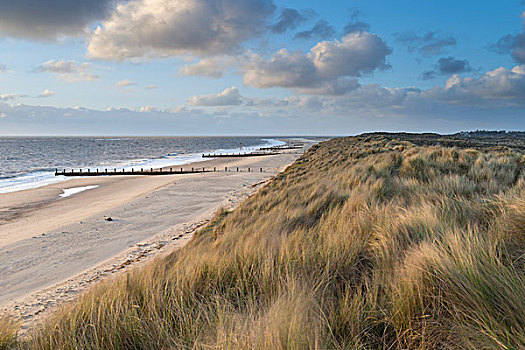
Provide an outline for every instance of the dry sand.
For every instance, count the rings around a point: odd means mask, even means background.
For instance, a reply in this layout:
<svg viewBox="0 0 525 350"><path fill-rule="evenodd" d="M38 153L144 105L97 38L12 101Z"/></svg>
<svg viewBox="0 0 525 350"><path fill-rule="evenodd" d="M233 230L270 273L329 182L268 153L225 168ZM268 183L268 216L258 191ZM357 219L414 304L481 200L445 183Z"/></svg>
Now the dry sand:
<svg viewBox="0 0 525 350"><path fill-rule="evenodd" d="M122 176L79 178L45 187L12 193L0 194L0 307L4 312L21 319L26 328L46 311L52 309L61 303L72 299L95 281L144 262L160 253L182 246L187 243L196 229L208 222L219 207L231 208L258 189L261 185L298 158L299 154L289 152L281 155L231 159L227 158L210 160L184 166L188 168L194 166L211 168L215 166L223 171L213 173L155 176ZM62 189L95 185L99 187L64 198L58 196L63 193ZM242 172L224 172L225 165L231 168L241 167ZM258 171L247 173L249 167ZM106 217L111 217L114 221L106 221Z"/></svg>

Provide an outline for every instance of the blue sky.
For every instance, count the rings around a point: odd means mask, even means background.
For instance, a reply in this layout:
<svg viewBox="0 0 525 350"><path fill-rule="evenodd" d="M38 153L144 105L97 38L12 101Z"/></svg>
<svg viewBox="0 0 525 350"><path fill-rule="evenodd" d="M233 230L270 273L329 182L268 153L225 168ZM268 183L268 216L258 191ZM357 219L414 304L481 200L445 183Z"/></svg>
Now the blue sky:
<svg viewBox="0 0 525 350"><path fill-rule="evenodd" d="M0 135L79 135L94 134L117 135L316 134L354 134L373 130L451 132L476 129L525 129L525 4L519 0L495 1L473 1L357 0L349 1L239 0L87 0L79 3L62 0L0 0Z"/></svg>

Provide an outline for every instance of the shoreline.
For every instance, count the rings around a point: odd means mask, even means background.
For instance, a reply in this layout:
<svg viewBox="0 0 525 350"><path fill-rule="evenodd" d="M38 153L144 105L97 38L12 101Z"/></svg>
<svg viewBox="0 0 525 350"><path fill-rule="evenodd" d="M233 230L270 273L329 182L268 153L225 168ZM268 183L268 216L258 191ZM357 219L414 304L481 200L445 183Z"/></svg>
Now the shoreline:
<svg viewBox="0 0 525 350"><path fill-rule="evenodd" d="M2 200L0 222L0 256L0 283L7 285L10 290L0 294L0 309L20 320L23 325L22 333L42 316L65 302L72 300L95 282L139 265L165 252L182 247L189 241L196 230L207 223L219 208L233 208L298 158L299 154L285 153L275 156L234 159L216 159L187 164L196 166L261 167L267 170L263 173L229 173L221 172L204 174L168 175L157 177L144 176L88 178L72 179L64 187L62 183L24 191L0 194ZM99 186L64 198L59 198L63 188L73 188L86 186ZM50 281L38 283L28 283L27 279L37 274ZM84 260L70 266L63 263L72 256ZM5 218L5 209L11 204L16 204L10 218ZM19 264L10 262L9 253L26 255L17 258ZM77 250L72 244L92 245L87 251ZM34 261L39 248L43 250L43 261ZM178 206L179 213L170 214L169 205ZM103 220L111 215L116 220L111 222ZM98 204L86 208L86 202L94 202ZM20 276L13 278L9 270L13 270ZM95 255L93 263L88 263L90 254ZM119 233L108 239L106 235L115 235L113 224ZM53 214L65 210L63 215L53 216ZM195 197L203 197L202 201Z"/></svg>
<svg viewBox="0 0 525 350"><path fill-rule="evenodd" d="M101 169L106 168L111 169L115 168L120 169L127 169L144 167L145 168L166 168L170 166L175 167L186 166L200 162L202 153L175 154L168 154L154 158L129 160L114 164L95 166L90 167L86 166L79 168ZM0 194L20 192L45 187L57 184L64 184L72 179L65 177L56 177L54 171L48 171L41 170L33 172L28 172L9 180L16 183L9 187L0 187ZM290 139L260 138L267 143L247 147L245 149L254 150L271 145L278 145L294 139ZM31 175L39 174L44 178L30 182L17 184L23 179ZM211 153L220 152L241 152L241 149L228 149L226 150L219 150L211 151Z"/></svg>

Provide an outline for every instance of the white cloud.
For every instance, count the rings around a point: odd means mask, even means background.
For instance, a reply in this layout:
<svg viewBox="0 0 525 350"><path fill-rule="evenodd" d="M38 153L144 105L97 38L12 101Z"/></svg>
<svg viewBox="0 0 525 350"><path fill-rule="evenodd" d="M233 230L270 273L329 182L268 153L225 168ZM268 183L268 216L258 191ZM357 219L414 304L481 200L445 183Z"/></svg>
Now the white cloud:
<svg viewBox="0 0 525 350"><path fill-rule="evenodd" d="M289 102L288 101L283 99L265 98L260 99L256 98L244 98L245 100L245 106L250 107L274 108L279 108L288 106Z"/></svg>
<svg viewBox="0 0 525 350"><path fill-rule="evenodd" d="M99 79L99 76L93 73L93 66L89 63L78 63L74 61L56 60L50 60L41 64L37 69L38 71L42 72L46 72L50 73L57 74L59 79L69 82L90 81L94 81Z"/></svg>
<svg viewBox="0 0 525 350"><path fill-rule="evenodd" d="M525 65L521 65L509 70L503 67L488 72L479 77L467 77L463 78L458 75L451 76L447 81L444 87L440 88L436 88L426 91L422 94L424 97L436 99L451 104L466 104L481 105L494 108L498 108L504 106L525 105Z"/></svg>
<svg viewBox="0 0 525 350"><path fill-rule="evenodd" d="M382 87L376 84L368 84L361 86L357 89L345 95L335 96L296 95L285 98L288 103L288 108L301 110L314 113L322 113L325 115L334 115L345 116L349 115L366 117L389 116L401 116L407 114L412 114L411 110L414 98L417 98L421 101L421 91L415 88L394 88ZM428 111L429 104L425 105L421 102L418 111L424 116ZM436 102L431 101L430 105Z"/></svg>
<svg viewBox="0 0 525 350"><path fill-rule="evenodd" d="M525 75L525 64L523 65L515 66L511 71L514 73L518 74Z"/></svg>
<svg viewBox="0 0 525 350"><path fill-rule="evenodd" d="M38 97L43 98L50 97L55 95L55 92L54 92L50 90L47 89L45 90L41 93L38 96Z"/></svg>
<svg viewBox="0 0 525 350"><path fill-rule="evenodd" d="M125 80L118 81L115 85L115 87L123 88L126 87L130 87L135 85L135 83L128 79L123 79Z"/></svg>
<svg viewBox="0 0 525 350"><path fill-rule="evenodd" d="M338 78L333 80L322 81L316 84L315 87L310 87L296 88L296 92L313 95L342 95L350 92L358 88L360 85L357 79L349 78Z"/></svg>
<svg viewBox="0 0 525 350"><path fill-rule="evenodd" d="M226 88L222 93L202 96L193 96L188 99L188 104L194 106L224 106L241 105L243 102L243 98L239 91L236 87Z"/></svg>
<svg viewBox="0 0 525 350"><path fill-rule="evenodd" d="M179 70L179 74L186 76L200 76L217 79L223 77L229 66L234 63L234 58L226 56L217 57L205 58L194 64L184 66Z"/></svg>
<svg viewBox="0 0 525 350"><path fill-rule="evenodd" d="M17 99L23 97L27 97L27 95L17 94L0 94L0 101L9 101Z"/></svg>
<svg viewBox="0 0 525 350"><path fill-rule="evenodd" d="M80 1L64 0L0 0L0 37L4 36L42 40L55 40L62 36L71 36L80 35L86 33L86 26L97 20L104 18L112 6L113 0L84 0Z"/></svg>
<svg viewBox="0 0 525 350"><path fill-rule="evenodd" d="M167 56L189 54L200 56L229 54L237 51L241 43L254 37L266 30L266 21L275 10L272 0L132 0L119 4L108 19L102 22L89 39L88 56L97 59L122 60L152 56Z"/></svg>
<svg viewBox="0 0 525 350"><path fill-rule="evenodd" d="M342 76L359 76L364 73L368 73L378 69L383 69L387 67L385 59L392 51L378 35L366 32L354 32L343 37L341 41L327 41L321 42L311 49L311 57L321 77L329 78L336 78Z"/></svg>
<svg viewBox="0 0 525 350"><path fill-rule="evenodd" d="M256 126L259 132L268 135L272 134L272 123L268 124L268 119L261 120L259 113L234 113L226 120L211 113L207 113L200 109L183 107L166 110L159 110L152 108L148 111L144 110L140 112L124 108L114 108L103 111L90 109L60 108L47 106L11 105L0 103L0 113L4 113L9 117L0 119L0 135L130 135L150 135L154 136L179 134L192 136L207 135L246 134ZM282 126L276 115L273 119L276 125Z"/></svg>
<svg viewBox="0 0 525 350"><path fill-rule="evenodd" d="M66 74L75 73L79 70L79 66L74 61L54 60L50 60L43 63L39 66L39 70L42 71L56 73Z"/></svg>
<svg viewBox="0 0 525 350"><path fill-rule="evenodd" d="M295 95L284 99L289 103L287 108L336 115L345 115L349 113L359 114L365 116L403 116L418 115L422 118L426 115L442 113L441 118L447 118L447 113L458 115L462 118L472 117L474 111L490 111L499 110L498 115L503 109L519 112L525 108L525 66L521 65L512 69L500 68L490 71L478 77L461 77L457 75L450 77L444 86L423 90L411 87L405 88L395 88L383 87L376 84L363 85L347 94L339 96L313 96Z"/></svg>
<svg viewBox="0 0 525 350"><path fill-rule="evenodd" d="M255 54L250 57L244 67L244 75L243 80L244 84L260 88L281 87L299 89L306 93L321 94L343 94L360 86L355 79L348 79L348 77L358 77L363 74L372 72L377 69L384 69L388 67L386 63L386 56L390 54L391 50L384 41L378 35L365 32L355 32L346 35L340 40L320 42L311 49L309 53L305 54L298 52L291 53L287 49L283 49L278 52L269 60Z"/></svg>
<svg viewBox="0 0 525 350"><path fill-rule="evenodd" d="M396 88L385 87L375 84L360 85L343 95L304 95L298 94L282 99L267 98L261 99L246 97L242 96L236 87L229 88L218 94L203 96L194 96L188 100L188 105L199 106L235 106L240 109L248 109L272 111L281 115L285 114L320 113L324 115L340 116L383 117L399 117L416 116L421 117L421 125L424 125L424 119L430 115L434 117L449 118L448 113L466 120L474 114L482 112L506 109L510 114L517 113L525 108L525 64L511 69L497 68L480 76L464 77L453 75L444 86L423 90L414 87Z"/></svg>
<svg viewBox="0 0 525 350"><path fill-rule="evenodd" d="M278 108L287 106L289 103L286 99L264 98L249 98L241 95L239 91L236 87L226 88L222 93L200 96L193 96L188 99L187 104L191 106L204 106L209 107L216 106L214 107L227 106L240 106L250 108L254 107L267 108ZM229 113L223 112L221 114L227 114Z"/></svg>
<svg viewBox="0 0 525 350"><path fill-rule="evenodd" d="M287 49L283 49L274 54L269 61L257 54L252 55L244 68L244 75L243 80L244 84L260 88L266 88L279 86L288 88L311 86L317 83L317 75L316 68L311 59L306 55L299 52L291 53Z"/></svg>
<svg viewBox="0 0 525 350"><path fill-rule="evenodd" d="M59 108L0 103L0 111L9 117L0 119L0 134L6 135L23 134L73 134L100 135L123 134L164 135L183 132L187 135L248 134L256 130L258 134L352 134L375 130L452 132L468 129L522 129L525 112L525 93L522 88L525 67L519 66L512 69L496 69L485 74L468 78L453 78L444 86L426 90L414 88L392 88L371 84L365 84L343 95L295 95L282 99L243 97L235 87L215 95L197 96L187 103L218 107L205 110L184 106L161 110L150 106L135 109L113 108L103 111L80 108ZM505 89L510 89L515 92L509 96Z"/></svg>
<svg viewBox="0 0 525 350"><path fill-rule="evenodd" d="M160 110L159 109L153 106L151 106L147 105L149 106L143 106L136 109L137 112L146 113L156 112Z"/></svg>

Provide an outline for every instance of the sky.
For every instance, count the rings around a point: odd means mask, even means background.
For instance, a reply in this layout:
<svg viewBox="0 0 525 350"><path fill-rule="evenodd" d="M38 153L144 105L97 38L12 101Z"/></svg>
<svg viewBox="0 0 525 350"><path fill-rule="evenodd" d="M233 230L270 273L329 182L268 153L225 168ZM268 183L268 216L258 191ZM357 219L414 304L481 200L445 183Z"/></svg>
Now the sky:
<svg viewBox="0 0 525 350"><path fill-rule="evenodd" d="M0 0L0 135L297 135L350 135L373 131L396 131L452 133L464 130L488 129L525 130L525 1L442 0L438 1L402 0L118 0Z"/></svg>

